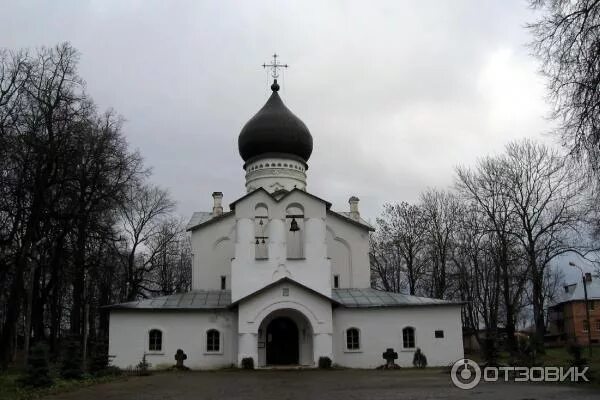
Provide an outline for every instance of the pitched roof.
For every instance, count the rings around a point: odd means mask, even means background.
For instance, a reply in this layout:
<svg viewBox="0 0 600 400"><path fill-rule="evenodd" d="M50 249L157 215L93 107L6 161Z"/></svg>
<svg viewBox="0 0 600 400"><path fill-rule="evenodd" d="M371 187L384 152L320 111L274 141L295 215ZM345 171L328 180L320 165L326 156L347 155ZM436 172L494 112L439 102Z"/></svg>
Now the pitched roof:
<svg viewBox="0 0 600 400"><path fill-rule="evenodd" d="M350 216L351 212L339 212L331 210L327 210L328 213L339 217L345 221L358 226L362 228L364 228L370 231L375 231L375 228L368 223L367 221L362 218L361 217L358 221L351 218Z"/></svg>
<svg viewBox="0 0 600 400"><path fill-rule="evenodd" d="M459 305L463 303L452 301L408 295L404 294L382 291L371 288L363 288L361 289L332 289L332 298L342 305L349 308L364 308L387 307L400 307L423 306L454 305Z"/></svg>
<svg viewBox="0 0 600 400"><path fill-rule="evenodd" d="M282 283L290 283L298 286L329 301L335 305L350 308L372 308L428 306L459 305L463 303L437 299L413 296L402 294L382 291L370 288L356 289L332 289L332 296L328 297L288 277L284 277L232 303L230 290L198 290L136 301L111 305L104 308L115 310L204 310L225 309L234 306L247 299L264 292L270 288Z"/></svg>
<svg viewBox="0 0 600 400"><path fill-rule="evenodd" d="M148 310L200 310L223 309L227 308L231 303L231 290L196 290L184 293L180 293L135 301L105 306L109 309L125 309Z"/></svg>
<svg viewBox="0 0 600 400"><path fill-rule="evenodd" d="M283 193L281 197L277 197L262 187L260 187L233 201L230 205L230 209L234 210L236 204L241 201L251 196L255 193L261 191L265 193L271 197L276 203L281 201L292 193L297 192L301 193L318 201L325 203L327 209L331 208L331 203L312 194L303 190L296 188L292 189L291 191L287 191L287 193ZM281 190L277 192L277 196L278 195L282 194Z"/></svg>
<svg viewBox="0 0 600 400"><path fill-rule="evenodd" d="M288 277L283 277L243 297L231 304L233 306L247 299L255 296L273 287L283 283L290 283L302 288L313 294L317 295L335 304L338 304L338 301L319 292L311 288Z"/></svg>
<svg viewBox="0 0 600 400"><path fill-rule="evenodd" d="M186 231L191 231L197 229L202 226L207 225L211 223L219 221L233 214L233 211L223 212L220 216L213 217L211 212L194 212L191 219L186 226Z"/></svg>
<svg viewBox="0 0 600 400"><path fill-rule="evenodd" d="M212 218L212 214L213 213L209 212L199 211L201 212L194 212L190 220L186 226L186 230L188 230L209 220Z"/></svg>
<svg viewBox="0 0 600 400"><path fill-rule="evenodd" d="M573 301L580 301L585 300L585 294L582 280L576 283L572 284L566 286L558 297L557 301L552 305L559 305L557 304ZM592 300L593 299L595 300L600 299L600 279L594 277L591 282L587 282L587 291L588 299Z"/></svg>

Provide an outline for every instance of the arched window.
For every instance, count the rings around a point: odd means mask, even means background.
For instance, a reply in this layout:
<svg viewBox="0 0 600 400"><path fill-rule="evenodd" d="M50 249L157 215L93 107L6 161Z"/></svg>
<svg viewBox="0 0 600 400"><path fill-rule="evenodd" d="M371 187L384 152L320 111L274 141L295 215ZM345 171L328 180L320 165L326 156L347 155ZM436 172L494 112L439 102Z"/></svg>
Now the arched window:
<svg viewBox="0 0 600 400"><path fill-rule="evenodd" d="M220 350L220 334L219 330L211 329L207 331L206 336L206 351L209 352L219 352Z"/></svg>
<svg viewBox="0 0 600 400"><path fill-rule="evenodd" d="M356 328L349 328L346 332L346 346L347 350L356 350L360 349L360 333L358 329Z"/></svg>
<svg viewBox="0 0 600 400"><path fill-rule="evenodd" d="M161 331L157 329L153 329L149 331L149 351L161 351L162 349L162 331Z"/></svg>
<svg viewBox="0 0 600 400"><path fill-rule="evenodd" d="M416 348L415 347L415 329L411 327L407 327L402 330L403 338L403 348L408 349Z"/></svg>

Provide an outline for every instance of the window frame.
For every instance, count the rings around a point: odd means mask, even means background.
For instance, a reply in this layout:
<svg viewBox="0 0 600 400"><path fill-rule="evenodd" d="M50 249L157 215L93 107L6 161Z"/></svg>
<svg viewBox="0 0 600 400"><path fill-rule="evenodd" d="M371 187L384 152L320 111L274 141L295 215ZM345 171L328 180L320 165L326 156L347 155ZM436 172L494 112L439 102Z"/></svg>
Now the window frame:
<svg viewBox="0 0 600 400"><path fill-rule="evenodd" d="M402 351L416 351L417 346L416 341L417 343L416 336L416 330L417 329L412 326L406 326L402 328ZM412 333L412 347L407 347L406 344L405 336L405 332L407 332L410 330Z"/></svg>
<svg viewBox="0 0 600 400"><path fill-rule="evenodd" d="M149 353L154 354L162 354L164 351L164 334L163 330L159 328L153 327L148 330L147 337L147 348ZM154 332L158 332L160 341L159 342L159 347L157 350L156 348L152 349L151 347L153 344L156 345L156 339L152 341L152 335Z"/></svg>
<svg viewBox="0 0 600 400"><path fill-rule="evenodd" d="M351 353L362 352L361 337L361 330L356 327L348 327L344 332L344 352ZM356 347L349 347L350 342L349 341L349 336L350 332L356 332L356 338L351 338L352 346L354 346L354 342L356 342Z"/></svg>
<svg viewBox="0 0 600 400"><path fill-rule="evenodd" d="M336 289L340 288L340 276L339 274L335 274L333 277L333 288Z"/></svg>
<svg viewBox="0 0 600 400"><path fill-rule="evenodd" d="M225 275L221 275L220 278L220 284L221 290L226 290L227 288L227 276Z"/></svg>
<svg viewBox="0 0 600 400"><path fill-rule="evenodd" d="M205 333L205 354L223 354L223 345L222 334L220 330L215 328L208 328ZM218 349L216 350L212 349L211 351L209 344L210 334L214 334L215 332L216 334ZM211 344L214 348L214 337Z"/></svg>
<svg viewBox="0 0 600 400"><path fill-rule="evenodd" d="M444 330L439 329L434 331L434 338L439 339L443 339L445 338L445 334ZM438 332L441 335L439 336L438 337Z"/></svg>

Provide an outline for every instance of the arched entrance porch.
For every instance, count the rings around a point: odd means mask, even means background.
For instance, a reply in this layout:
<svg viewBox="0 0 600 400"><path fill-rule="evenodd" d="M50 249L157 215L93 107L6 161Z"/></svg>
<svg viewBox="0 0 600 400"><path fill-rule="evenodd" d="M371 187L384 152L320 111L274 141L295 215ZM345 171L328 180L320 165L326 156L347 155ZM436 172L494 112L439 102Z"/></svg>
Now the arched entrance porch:
<svg viewBox="0 0 600 400"><path fill-rule="evenodd" d="M282 309L271 312L263 319L258 330L258 366L277 365L304 365L311 366L314 364L313 353L313 330L311 325L307 318L299 311L291 309Z"/></svg>

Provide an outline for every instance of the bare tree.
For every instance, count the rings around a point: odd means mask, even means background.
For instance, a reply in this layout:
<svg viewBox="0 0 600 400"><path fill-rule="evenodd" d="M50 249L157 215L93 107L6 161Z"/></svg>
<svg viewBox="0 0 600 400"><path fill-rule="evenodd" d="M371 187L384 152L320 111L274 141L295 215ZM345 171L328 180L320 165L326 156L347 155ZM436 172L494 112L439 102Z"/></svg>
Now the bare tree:
<svg viewBox="0 0 600 400"><path fill-rule="evenodd" d="M472 208L485 222L481 225L488 237L494 269L492 276L500 281L491 285L495 291L499 290L503 298L505 316L504 320L507 336L507 345L512 350L516 349L515 335L516 311L519 305L526 278L526 273L519 273L519 265L515 259L513 250L515 240L513 233L515 226L518 222L514 204L511 200L507 186L507 171L501 157L486 157L479 160L474 170L458 166L456 186L460 194L468 203L472 204ZM494 315L489 315L492 321L490 334L495 338L497 325L497 320L493 321Z"/></svg>
<svg viewBox="0 0 600 400"><path fill-rule="evenodd" d="M532 47L542 63L542 71L548 79L549 96L554 103L554 116L560 123L557 132L561 137L573 156L581 156L588 160L591 171L600 179L600 0L530 0L533 7L544 11L543 18L528 26L534 36Z"/></svg>
<svg viewBox="0 0 600 400"><path fill-rule="evenodd" d="M151 241L149 248L149 252L155 254L152 260L151 274L152 286L151 292L164 295L188 291L191 286L191 246L189 238L186 234L183 221L172 218L162 221L157 234Z"/></svg>
<svg viewBox="0 0 600 400"><path fill-rule="evenodd" d="M453 236L458 228L459 216L462 211L460 203L455 195L450 192L430 189L422 194L420 207L423 211L423 215L426 221L426 228L424 237L427 247L425 252L426 256L425 260L428 264L428 272L430 277L428 294L432 297L439 298L445 298L450 285L448 279L449 273L450 259L453 243Z"/></svg>
<svg viewBox="0 0 600 400"><path fill-rule="evenodd" d="M544 313L545 291L544 293L546 271L551 261L561 254L586 248L585 241L581 232L583 218L586 213L585 188L582 181L561 155L545 146L530 140L524 140L508 144L504 161L507 180L507 193L513 205L519 224L513 233L520 243L522 247L530 279L533 311L537 338L542 344L545 326Z"/></svg>
<svg viewBox="0 0 600 400"><path fill-rule="evenodd" d="M27 352L30 340L47 340L55 356L59 351L60 338L67 332L78 335L85 350L89 338L108 335L108 315L99 307L142 294L147 295L159 291L158 270L163 269L162 291L188 289L190 280L189 247L178 224L157 234L161 222L172 220L173 204L163 191L151 187L147 180L149 175L139 154L130 151L121 131L120 119L112 111L99 115L93 102L85 93L83 82L77 73L78 52L66 42L53 48L14 52L0 49L0 364L6 368L19 346ZM123 247L115 245L121 235ZM127 292L127 282L131 283L132 292ZM119 232L118 220L125 229ZM161 256L170 266L158 261ZM152 291L145 291L146 283Z"/></svg>
<svg viewBox="0 0 600 400"><path fill-rule="evenodd" d="M388 232L378 228L375 234L371 234L370 246L371 285L376 288L398 293L403 292L407 285L405 271L402 258L397 248L390 239Z"/></svg>
<svg viewBox="0 0 600 400"><path fill-rule="evenodd" d="M426 225L422 210L416 205L412 205L405 202L397 204L384 204L384 210L381 217L377 219L378 229L381 235L381 239L385 242L388 251L394 254L402 260L398 269L398 273L405 271L409 292L412 296L416 294L417 286L423 273L422 263L419 262L419 257L424 245L423 239Z"/></svg>
<svg viewBox="0 0 600 400"><path fill-rule="evenodd" d="M161 229L164 221L174 209L175 204L169 197L165 190L144 184L139 184L131 188L128 195L127 202L121 210L121 216L120 229L122 233L125 257L125 269L126 299L130 301L134 300L140 295L151 292L151 288L147 284L147 280L153 268L155 259L164 246L168 244L175 234L171 231L168 236L168 240L156 241L161 235Z"/></svg>

